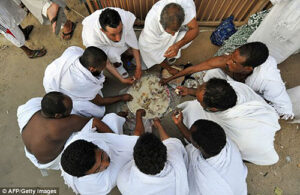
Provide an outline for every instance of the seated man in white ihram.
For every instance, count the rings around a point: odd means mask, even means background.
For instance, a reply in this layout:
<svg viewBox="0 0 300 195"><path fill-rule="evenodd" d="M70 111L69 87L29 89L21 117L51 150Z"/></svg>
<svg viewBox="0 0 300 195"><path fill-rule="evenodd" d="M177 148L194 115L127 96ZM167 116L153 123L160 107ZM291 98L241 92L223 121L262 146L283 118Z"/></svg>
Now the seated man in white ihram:
<svg viewBox="0 0 300 195"><path fill-rule="evenodd" d="M204 73L199 71L207 70L203 78L204 82L212 78L219 78L229 80L235 80L244 83L260 95L274 107L280 117L286 120L294 117L291 101L286 91L285 85L281 77L280 71L277 66L277 62L273 57L269 55L269 51L266 45L260 42L250 42L252 43L247 43L236 49L233 53L211 58L197 65L189 67L167 79L163 79L162 83L166 83L175 78L185 75L194 73L199 76Z"/></svg>
<svg viewBox="0 0 300 195"><path fill-rule="evenodd" d="M199 32L198 25L196 19L196 8L193 0L160 0L152 6L151 10L148 13L145 20L145 26L139 38L139 45L142 58L148 69L157 64L168 70L169 73L174 74L178 71L167 64L174 63L175 60L181 56L181 49L188 47L192 40L196 38Z"/></svg>
<svg viewBox="0 0 300 195"><path fill-rule="evenodd" d="M275 134L280 128L278 121L278 116L274 108L269 105L258 95L250 88L246 85L242 83L234 81L228 81L221 79L214 78L195 89L191 89L183 87L177 87L180 91L181 95L192 95L197 97L197 100L187 101L177 106L183 110L183 122L189 129L195 121L199 119L204 119L211 120L219 124L224 129L227 136L236 143L241 153L243 159L258 165L269 165L274 164L279 160L279 156L275 150L274 145Z"/></svg>
<svg viewBox="0 0 300 195"><path fill-rule="evenodd" d="M73 189L76 194L89 195L101 195L108 194L116 185L118 173L125 164L132 159L133 147L137 140L138 136L144 132L144 128L142 118L145 114L145 110L139 109L136 113L136 127L134 131L134 136L120 135L112 133L98 133L93 130L92 124L93 120L89 121L80 133L73 137L71 141L67 143L63 152L61 159L61 171L66 184ZM108 121L107 124L114 132L120 132L125 121L121 116L113 121Z"/></svg>
<svg viewBox="0 0 300 195"><path fill-rule="evenodd" d="M160 139L152 133L146 133L140 136L134 147L133 155L133 159L129 162L123 167L119 174L117 182L118 188L123 195L152 195L156 194L169 195L187 195L189 192L187 174L186 166L187 164L187 154L180 140L175 138L171 138L167 135L158 118L154 119L154 123L160 135Z"/></svg>
<svg viewBox="0 0 300 195"><path fill-rule="evenodd" d="M213 195L217 194L228 195L247 195L247 185L246 181L247 173L247 169L242 160L241 155L237 147L230 139L226 137L225 133L222 127L216 123L212 121L200 119L194 122L194 123L188 131L187 127L183 124L183 117L181 112L179 113L175 111L172 116L174 122L187 141L191 142L186 147L189 159L188 174L189 190L191 195L199 194L200 195Z"/></svg>
<svg viewBox="0 0 300 195"><path fill-rule="evenodd" d="M139 52L137 39L133 27L136 17L132 13L119 8L113 8L111 7L100 10L98 10L89 16L84 19L82 23L83 24L82 37L83 43L86 47L93 46L97 47L101 49L105 52L108 57L109 61L115 66L118 71L124 78L129 76L126 70L124 69L122 59L121 61L121 56L124 52L127 53L135 58L136 66L135 78L138 79L142 76L140 54Z"/></svg>
<svg viewBox="0 0 300 195"><path fill-rule="evenodd" d="M85 51L78 47L73 46L66 49L62 56L52 62L46 69L43 81L43 84L46 92L58 91L70 96L73 101L73 107L74 113L89 117L93 116L96 117L102 117L105 112L105 105L112 104L121 101L128 101L132 100L132 96L128 94L125 94L112 97L104 97L101 91L105 78L103 71L105 68L118 78L123 82L131 82L130 79L126 79L122 78L111 64L107 62L107 56L102 50L96 47L88 47Z"/></svg>

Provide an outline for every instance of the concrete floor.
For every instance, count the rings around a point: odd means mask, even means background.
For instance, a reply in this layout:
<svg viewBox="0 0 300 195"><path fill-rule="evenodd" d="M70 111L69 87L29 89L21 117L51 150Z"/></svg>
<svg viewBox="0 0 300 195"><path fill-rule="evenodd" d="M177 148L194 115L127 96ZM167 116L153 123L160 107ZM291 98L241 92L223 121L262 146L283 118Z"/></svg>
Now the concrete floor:
<svg viewBox="0 0 300 195"><path fill-rule="evenodd" d="M49 176L43 177L38 169L34 167L24 154L24 148L17 123L16 113L17 107L33 97L44 96L44 90L42 84L42 80L45 68L48 64L61 55L66 48L73 45L82 46L81 41L81 33L82 25L78 24L72 41L61 41L61 38L55 36L49 30L50 26L42 26L33 18L30 16L25 19L24 24L34 24L35 28L31 35L31 40L27 43L30 47L35 48L43 46L48 50L48 54L43 58L31 60L26 57L21 50L13 46L2 38L0 40L0 90L1 94L0 99L0 130L2 147L0 151L0 187L58 187L60 194L66 195L73 194L71 190L65 185L59 171L49 171ZM247 164L249 172L247 180L249 194L273 194L275 187L281 188L285 194L300 194L300 170L297 166L300 162L300 154L299 150L300 132L297 124L289 124L281 120L282 130L276 134L275 146L280 156L280 160L276 165L270 166L259 166ZM177 63L183 63L190 62L196 64L211 57L217 51L218 47L211 44L209 38L211 32L201 32L197 38L190 47L183 52L181 60ZM293 87L300 84L299 69L300 53L291 57L283 63L279 65L283 78L287 83L288 88ZM103 91L105 95L115 95L126 86L121 84L109 75L107 75L108 78ZM179 133L175 129L168 114L162 121L168 132L172 136L178 137ZM84 7L77 3L72 3L71 7L87 15ZM75 21L80 22L83 20L72 12L69 16ZM117 107L109 107L108 112L114 111ZM110 194L120 194L116 188ZM290 162L285 161L287 156L291 158Z"/></svg>

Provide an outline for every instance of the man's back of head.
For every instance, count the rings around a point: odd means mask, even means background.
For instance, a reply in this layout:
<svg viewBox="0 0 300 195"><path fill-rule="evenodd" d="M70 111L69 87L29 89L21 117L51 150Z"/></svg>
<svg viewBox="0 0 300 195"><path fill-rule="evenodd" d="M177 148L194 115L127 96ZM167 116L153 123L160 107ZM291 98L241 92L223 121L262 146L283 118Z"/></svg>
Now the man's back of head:
<svg viewBox="0 0 300 195"><path fill-rule="evenodd" d="M121 21L121 18L119 14L116 10L108 8L103 11L102 12L99 18L99 22L102 29L105 31L107 26L113 28L117 28L119 25Z"/></svg>
<svg viewBox="0 0 300 195"><path fill-rule="evenodd" d="M215 111L222 111L226 110L235 106L237 101L237 96L235 91L229 83L225 80L223 79L213 78L206 82L205 85L205 91L203 96L203 100L204 108L209 109L209 108L213 108L218 109Z"/></svg>
<svg viewBox="0 0 300 195"><path fill-rule="evenodd" d="M140 171L146 174L151 175L155 175L161 172L163 169L167 160L167 149L166 147L159 138L157 138L154 134L150 133L146 133L142 135L141 135L137 141L135 146L134 147L134 160L136 165Z"/></svg>
<svg viewBox="0 0 300 195"><path fill-rule="evenodd" d="M170 30L174 32L177 32L181 26L184 21L185 17L185 14L183 9L179 4L173 3L169 3L171 4L167 4L163 9L160 16L160 23L164 29L165 30L169 29Z"/></svg>
<svg viewBox="0 0 300 195"><path fill-rule="evenodd" d="M96 162L95 156L96 152L95 152L98 147L94 144L90 142L83 140L76 140L76 141L72 143L66 148L62 154L61 161L61 165L64 171L69 174L73 176L80 177L85 176L89 170L93 167Z"/></svg>
<svg viewBox="0 0 300 195"><path fill-rule="evenodd" d="M80 62L84 67L88 69L91 68L102 68L102 69L106 66L107 56L102 50L96 47L92 46L91 47L87 47L84 52L82 56L79 58Z"/></svg>
<svg viewBox="0 0 300 195"><path fill-rule="evenodd" d="M246 66L250 66L253 68L254 68L264 63L267 59L269 55L269 51L267 47L264 43L260 42L249 42L251 43L247 43L238 48L240 55L246 58L246 61L241 65Z"/></svg>
<svg viewBox="0 0 300 195"><path fill-rule="evenodd" d="M41 108L43 116L47 117L48 118L60 118L65 117L70 115L72 108L72 100L67 96L60 92L53 91L55 92L50 92L46 94L43 98L41 102Z"/></svg>
<svg viewBox="0 0 300 195"><path fill-rule="evenodd" d="M190 129L191 131L191 136L192 144L201 151L202 155L206 158L212 157L220 153L221 151L224 147L226 143L226 136L224 131L222 127L213 121L205 120L200 119L194 122Z"/></svg>

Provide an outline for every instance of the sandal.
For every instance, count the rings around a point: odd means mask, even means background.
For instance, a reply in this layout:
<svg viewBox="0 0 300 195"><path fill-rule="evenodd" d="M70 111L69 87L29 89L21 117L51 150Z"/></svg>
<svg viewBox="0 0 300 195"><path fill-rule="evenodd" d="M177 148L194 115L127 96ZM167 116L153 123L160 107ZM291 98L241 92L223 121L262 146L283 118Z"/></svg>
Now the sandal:
<svg viewBox="0 0 300 195"><path fill-rule="evenodd" d="M72 37L77 24L73 22L72 23L71 31L67 33L62 32L62 38L65 40L70 40ZM66 36L69 36L67 39Z"/></svg>
<svg viewBox="0 0 300 195"><path fill-rule="evenodd" d="M57 13L55 17L50 20L49 15L48 17L51 23L51 25L56 22L55 30L55 34L58 35L60 31L62 23L65 23L67 19L66 20L66 15L64 13L64 9L60 7L59 6Z"/></svg>
<svg viewBox="0 0 300 195"><path fill-rule="evenodd" d="M125 78L129 77L129 74L128 73L123 66L124 65L120 65L120 66L116 68L116 69L123 78Z"/></svg>
<svg viewBox="0 0 300 195"><path fill-rule="evenodd" d="M32 49L33 53L31 56L27 56L32 59L35 58L44 56L47 52L46 49L43 48L39 50L33 50Z"/></svg>

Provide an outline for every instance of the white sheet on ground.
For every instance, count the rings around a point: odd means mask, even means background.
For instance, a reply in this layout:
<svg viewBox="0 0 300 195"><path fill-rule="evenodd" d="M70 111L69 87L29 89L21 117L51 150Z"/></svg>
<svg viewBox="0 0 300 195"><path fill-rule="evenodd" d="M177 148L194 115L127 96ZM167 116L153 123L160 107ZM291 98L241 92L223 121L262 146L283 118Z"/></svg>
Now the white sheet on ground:
<svg viewBox="0 0 300 195"><path fill-rule="evenodd" d="M241 157L240 153L236 145L231 141L227 138L227 143L220 153L208 159L204 159L200 151L191 144L187 145L186 148L189 157L188 176L189 187L190 191L190 195L198 194L199 195L213 195L217 194L228 195L247 195L247 186L246 182L247 172L247 168L244 164Z"/></svg>
<svg viewBox="0 0 300 195"><path fill-rule="evenodd" d="M62 56L53 61L46 69L43 81L43 83L46 93L53 91L58 91L63 93L69 96L73 101L73 110L78 114L88 117L94 116L95 117L102 117L105 112L105 106L99 106L89 101L94 99L97 94L102 95L101 89L103 88L103 82L105 81L105 77L102 72L99 77L93 76L91 72L87 69L80 63L79 58L83 53L83 49L73 46L66 49Z"/></svg>
<svg viewBox="0 0 300 195"><path fill-rule="evenodd" d="M197 119L207 119L216 122L223 127L228 137L236 143L242 155L243 159L259 165L270 165L276 163L279 158L274 148L273 142L275 138L276 131L280 130L280 126L278 122L278 116L274 108L267 104L264 100L245 84L233 81L228 81L237 93L238 98L236 106L221 112L205 112L200 104L197 100L185 102L177 106L183 109L184 123L189 129Z"/></svg>
<svg viewBox="0 0 300 195"><path fill-rule="evenodd" d="M167 4L171 3L175 3L179 4L183 7L185 14L185 19L182 26L188 24L192 19L196 17L196 10L194 2L191 0L160 0L152 6L151 10L148 13L145 20L145 24L143 29L139 38L139 45L142 58L147 67L149 68L156 64L159 64L165 60L164 54L168 48L176 42L182 39L184 36L183 32L185 33L186 31L178 32L173 36L165 31L159 21L160 19L160 15L162 10ZM176 58L180 58L180 51L178 55Z"/></svg>
<svg viewBox="0 0 300 195"><path fill-rule="evenodd" d="M101 172L80 177L74 177L63 171L61 167L62 174L61 174L64 179L66 184L73 189L76 194L85 194L96 195L108 194L112 188L116 186L117 175L122 167L128 162L132 159L133 149L134 146L138 137L134 136L121 135L110 133L101 133L93 132L92 124L92 120L90 120L83 129L84 132L80 132L69 141L65 146L65 148L74 141L82 139L93 143L106 152L109 156L111 160L109 167L105 170Z"/></svg>
<svg viewBox="0 0 300 195"><path fill-rule="evenodd" d="M118 12L121 18L123 26L122 36L120 42L115 42L111 40L106 36L104 32L101 31L101 26L99 22L99 17L104 9L95 11L94 13L84 19L82 23L83 25L82 35L83 45L87 47L92 46L98 47L104 51L107 55L110 62L113 63L117 62L121 63L121 54L125 52L129 47L136 49L138 49L138 44L135 32L134 31L133 26L136 18L131 12L118 8L109 7L110 9L114 9Z"/></svg>
<svg viewBox="0 0 300 195"><path fill-rule="evenodd" d="M135 164L133 159L127 163L122 169L119 174L117 182L118 187L121 193L125 195L138 195L142 194L146 195L163 194L181 195L188 194L189 188L188 190L187 172L186 168L187 162L187 154L180 140L173 138L169 138L163 141L167 148L167 161L163 170L159 173L155 175L148 175L141 172Z"/></svg>

